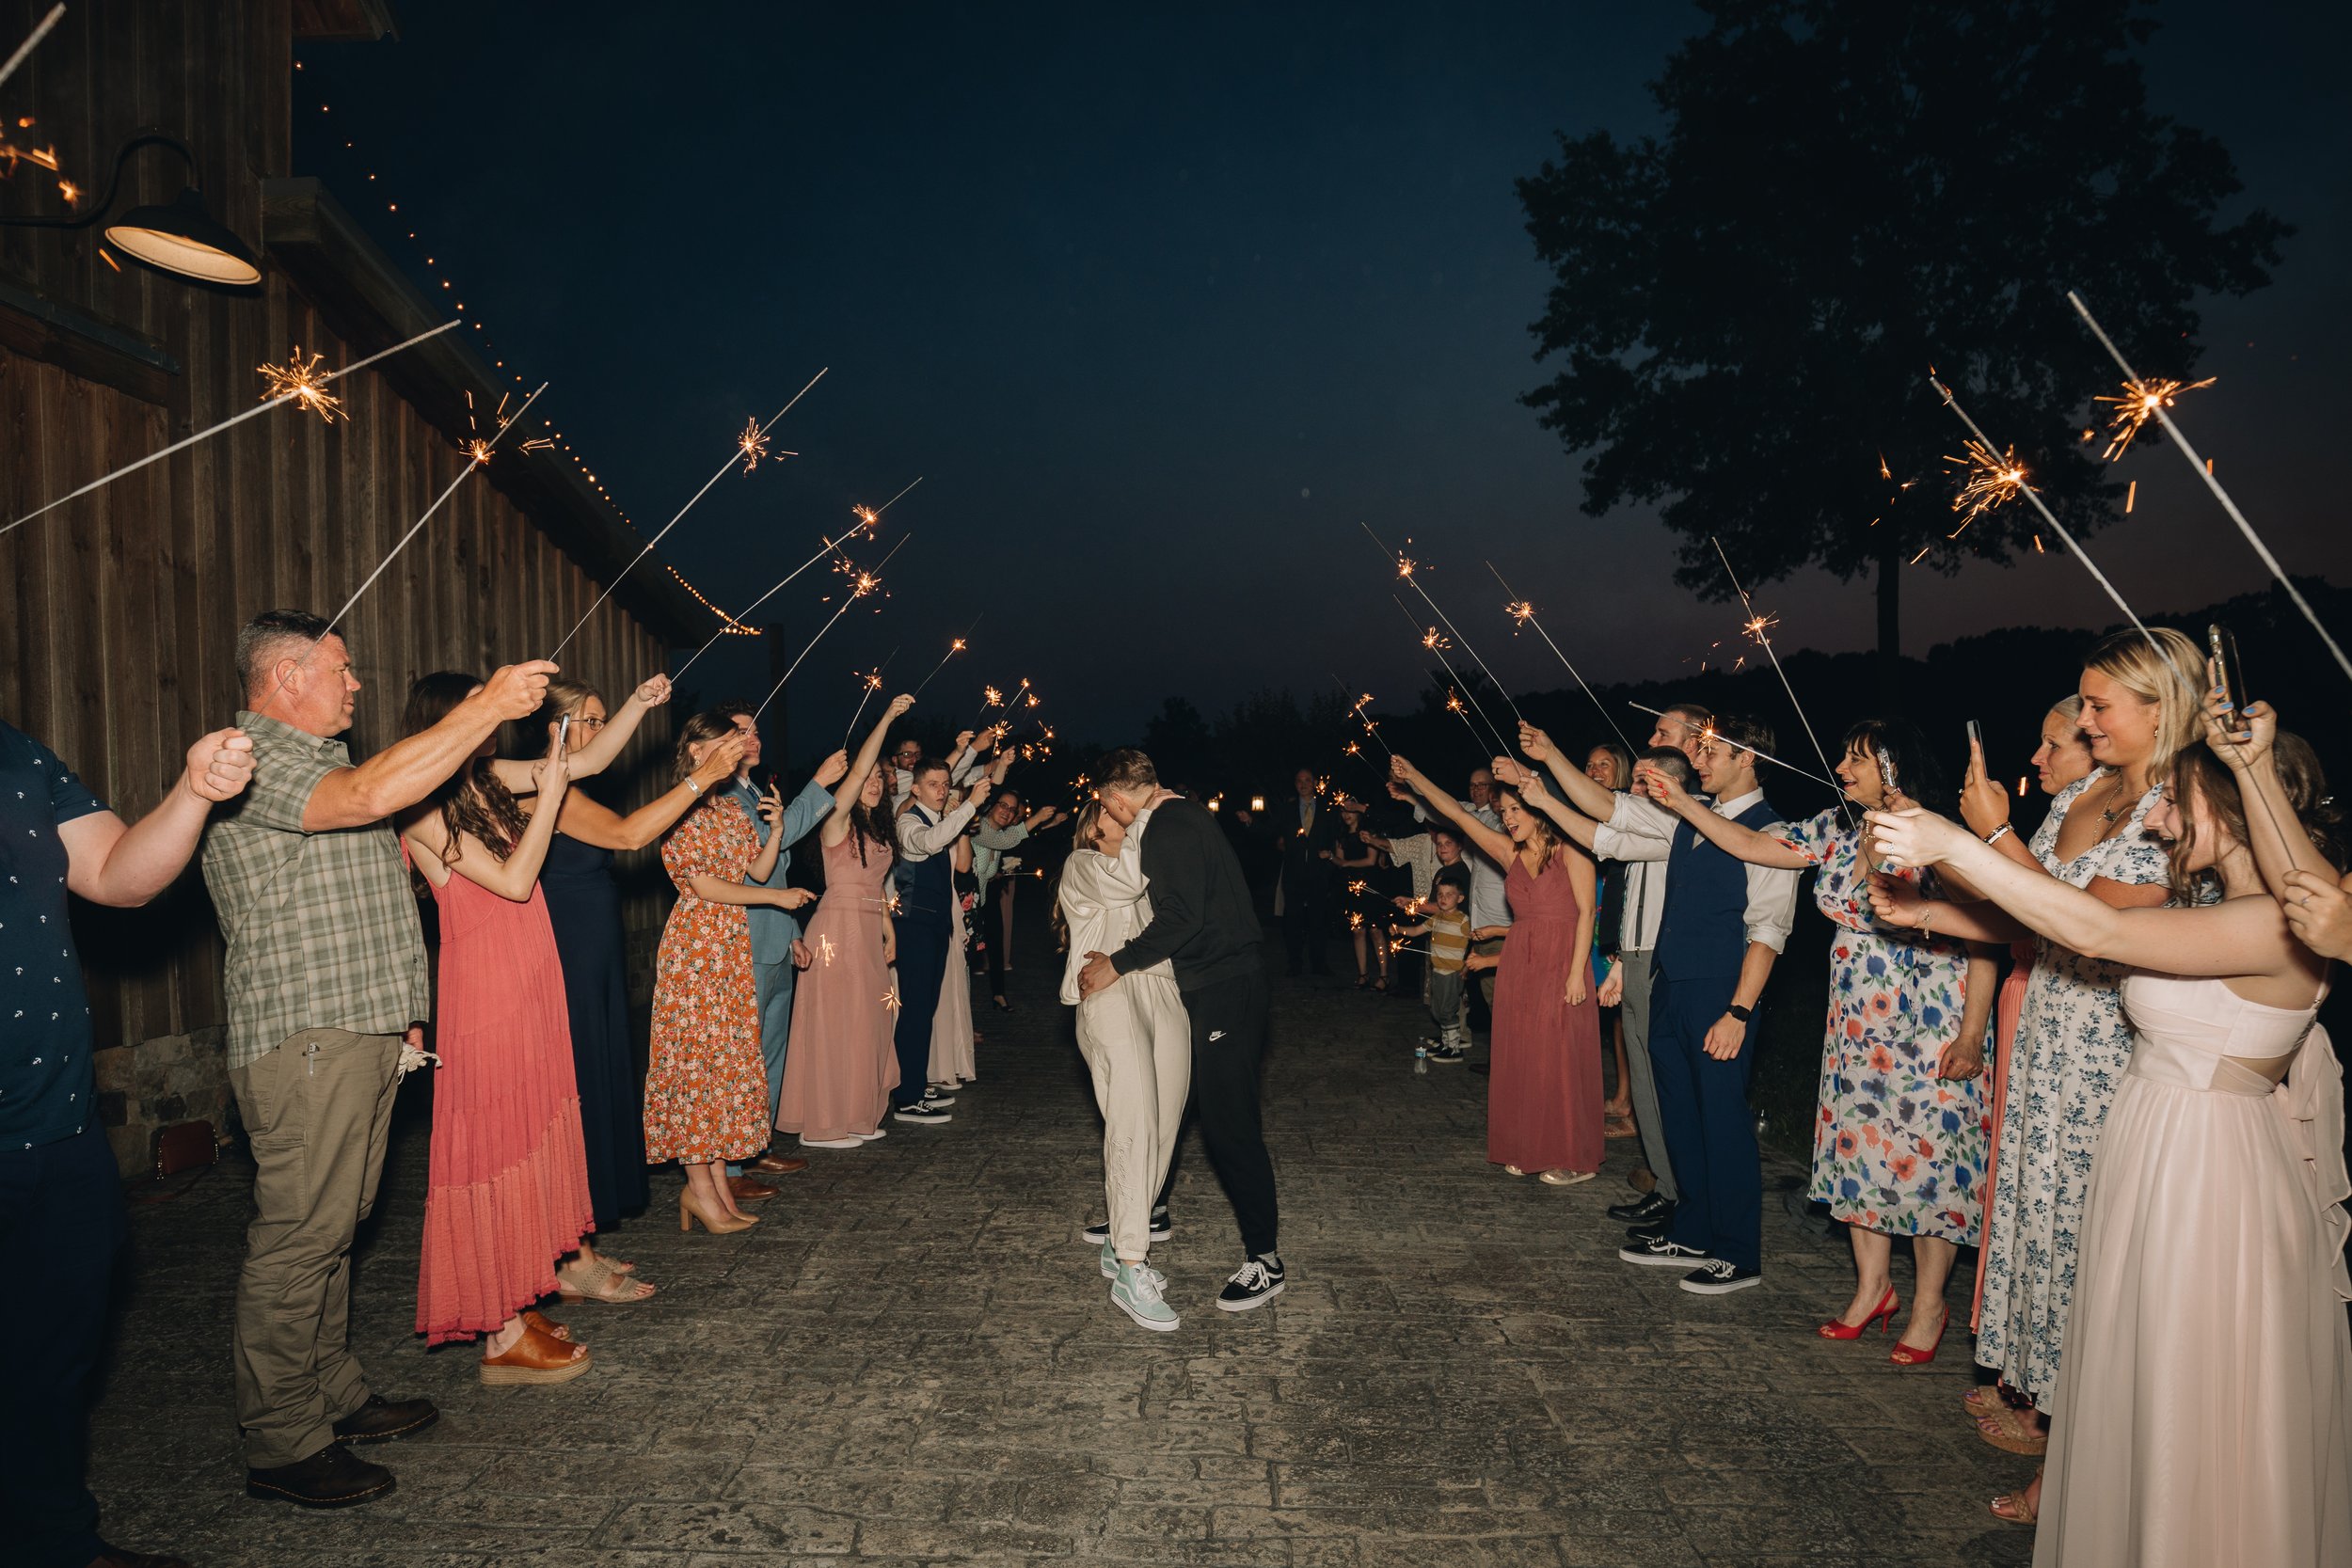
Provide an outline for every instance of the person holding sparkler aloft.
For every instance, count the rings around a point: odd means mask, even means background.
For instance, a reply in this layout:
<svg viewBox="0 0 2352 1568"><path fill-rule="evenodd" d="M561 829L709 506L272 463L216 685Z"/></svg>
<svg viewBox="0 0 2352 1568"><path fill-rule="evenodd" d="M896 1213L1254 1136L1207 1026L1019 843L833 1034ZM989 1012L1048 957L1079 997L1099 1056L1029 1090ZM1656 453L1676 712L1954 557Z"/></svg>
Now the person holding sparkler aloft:
<svg viewBox="0 0 2352 1568"><path fill-rule="evenodd" d="M402 847L439 910L433 1131L415 1327L430 1344L482 1338L478 1376L485 1385L536 1385L567 1382L591 1369L590 1352L528 1308L559 1288L558 1260L578 1250L594 1225L562 967L538 878L569 784L570 747L554 740L531 778L532 802L527 813L485 744L474 761L400 818ZM403 717L404 737L426 734L483 689L469 673L438 671L413 683ZM617 1299L636 1300L653 1290L631 1281Z"/></svg>
<svg viewBox="0 0 2352 1568"><path fill-rule="evenodd" d="M1518 737L1524 755L1544 765L1567 802L1589 827L1571 817L1563 826L1598 860L1621 864L1626 894L1615 962L1599 986L1597 1001L1619 1008L1633 1113L1650 1184L1636 1200L1609 1208L1609 1218L1629 1225L1629 1240L1642 1243L1664 1232L1679 1196L1649 1049L1654 958L1667 889L1665 860L1645 858L1660 839L1671 840L1675 819L1654 801L1625 789L1613 789L1572 767L1546 733L1523 722ZM1677 702L1659 714L1641 759L1672 770L1686 788L1696 784L1696 756L1713 721L1711 712L1699 705Z"/></svg>
<svg viewBox="0 0 2352 1568"><path fill-rule="evenodd" d="M818 832L827 886L805 927L802 944L809 958L798 985L776 1124L779 1131L798 1133L801 1147L852 1150L885 1134L880 1124L900 1075L892 1035L899 995L889 970L898 956L889 886L896 840L881 812L887 787L880 756L889 726L914 705L912 696L900 695L882 714L833 794L833 809Z"/></svg>
<svg viewBox="0 0 2352 1568"><path fill-rule="evenodd" d="M1979 1085L1997 965L1956 940L1886 929L1870 914L1862 835L1837 806L1799 822L1763 830L1744 827L1708 810L1665 772L1645 768L1640 787L1721 849L1748 864L1818 872L1813 895L1820 912L1838 929L1830 949L1830 1006L1814 1139L1810 1196L1846 1226L1857 1270L1856 1292L1844 1310L1817 1329L1823 1339L1855 1339L1874 1323L1890 1328L1899 1304L1890 1271L1894 1235L1910 1236L1915 1273L1911 1315L1890 1359L1904 1366L1932 1363L1949 1322L1944 1291L1960 1248L1979 1240L1981 1180L1988 1155L1987 1119ZM1863 721L1849 731L1836 774L1848 799L1867 810L1946 805L1944 787L1915 725L1899 719Z"/></svg>
<svg viewBox="0 0 2352 1568"><path fill-rule="evenodd" d="M2314 1011L2327 990L2327 961L2295 941L2272 888L2297 863L2334 877L2325 785L2314 754L2259 705L2241 719L2217 691L2206 713L2207 744L2180 750L2146 824L2168 846L2169 906L2121 908L2005 856L1959 825L1926 813L1874 811L1866 825L1874 851L1904 866L1947 864L2007 913L1925 902L1910 885L1874 877L1872 900L1889 923L1995 936L2012 916L2061 948L2124 968L2119 990L2133 1045L2103 1125L2082 1212L2067 1341L2052 1401L2051 1446L2040 1509L1996 1501L2000 1517L2038 1522L2035 1562L2058 1568L2265 1568L2352 1562L2352 1337L2346 1325L2344 1112L2341 1067Z"/></svg>
<svg viewBox="0 0 2352 1568"><path fill-rule="evenodd" d="M1416 925L1391 925L1390 933L1400 941L1419 937L1427 940L1427 1009L1438 1035L1425 1053L1427 1061L1454 1064L1466 1059L1465 1022L1467 961L1470 955L1470 922L1465 907L1469 891L1468 870L1455 864L1438 873L1432 881L1425 917Z"/></svg>
<svg viewBox="0 0 2352 1568"><path fill-rule="evenodd" d="M1590 961L1597 879L1590 856L1567 845L1531 801L1542 792L1539 777L1515 768L1517 788L1500 792L1500 832L1434 786L1406 758L1391 759L1393 775L1451 819L1475 850L1507 865L1507 886L1514 920L1498 954L1472 953L1465 966L1497 971L1488 1098L1488 1160L1516 1178L1538 1171L1546 1184L1567 1187L1594 1179L1603 1157L1599 1040Z"/></svg>
<svg viewBox="0 0 2352 1568"><path fill-rule="evenodd" d="M1622 986L1611 987L1619 964L1629 867L1603 861L1599 866L1599 909L1596 930L1595 971L1600 986L1600 1016L1605 1055L1613 1064L1613 1091L1604 1104L1605 1135L1612 1139L1638 1135L1633 1120L1630 1078L1622 1015ZM1611 792L1630 788L1635 759L1629 748L1613 741L1595 745L1588 751L1582 769L1584 776Z"/></svg>
<svg viewBox="0 0 2352 1568"><path fill-rule="evenodd" d="M651 1053L644 1089L647 1157L650 1162L679 1161L687 1179L678 1209L681 1232L698 1222L713 1235L741 1230L757 1221L741 1211L725 1175L724 1164L755 1157L771 1142L748 911L757 905L792 909L814 900L806 890L766 886L783 847L782 834L772 832L763 847L743 812L705 793L662 844L662 862L680 895L665 926L657 962ZM739 731L728 710L694 714L681 730L674 771L682 780L696 774L721 748L739 748ZM772 829L782 813L782 802L770 796L760 805Z"/></svg>
<svg viewBox="0 0 2352 1568"><path fill-rule="evenodd" d="M950 788L963 788L978 776L982 767L980 758L1002 738L996 727L959 732L948 754L947 772ZM903 811L913 791L915 767L925 758L921 741L909 737L893 750L890 805L893 817Z"/></svg>
<svg viewBox="0 0 2352 1568"><path fill-rule="evenodd" d="M1059 999L1075 1008L1075 1030L1105 1124L1103 1155L1107 1214L1098 1261L1101 1273L1112 1280L1111 1301L1141 1327L1157 1332L1174 1331L1180 1319L1164 1299L1165 1277L1148 1264L1150 1240L1168 1234L1152 1206L1167 1179L1180 1132L1191 1072L1189 1019L1170 962L1165 959L1123 976L1122 983L1087 996L1080 989L1088 954L1115 949L1150 926L1152 912L1139 851L1151 811L1138 812L1132 830L1097 800L1082 806L1055 894L1055 916L1063 927L1068 958Z"/></svg>
<svg viewBox="0 0 2352 1568"><path fill-rule="evenodd" d="M929 1094L931 1042L949 958L957 948L951 937L961 915L953 885L952 849L1012 759L1007 752L951 806L948 764L933 759L919 760L912 770L913 789L895 820L899 906L896 915L898 980L894 1034L899 1077L893 1098L893 1119L910 1124L939 1125L951 1121L950 1101Z"/></svg>
<svg viewBox="0 0 2352 1568"><path fill-rule="evenodd" d="M975 875L982 917L981 935L993 1007L1005 1013L1015 1009L1007 998L1004 977L1007 967L1006 939L1010 927L1012 892L1017 879L1009 874L1018 863L1009 854L1035 832L1047 830L1063 820L1066 814L1045 805L1021 818L1022 797L1010 790L999 790L973 836Z"/></svg>
<svg viewBox="0 0 2352 1568"><path fill-rule="evenodd" d="M323 1508L360 1503L393 1490L392 1472L356 1457L347 1445L396 1439L437 1418L431 1401L389 1401L372 1391L347 1343L349 1252L357 1224L373 1209L404 1058L413 1061L430 1008L429 974L415 895L388 816L422 799L469 762L504 724L538 709L554 665L539 660L504 668L429 731L399 741L355 768L340 736L350 727L358 682L347 644L324 617L282 609L257 615L241 629L235 653L247 705L236 721L255 744L252 785L206 827L202 870L225 937L230 1076L255 1158L255 1211L238 1286L233 1357L250 1496Z"/></svg>
<svg viewBox="0 0 2352 1568"><path fill-rule="evenodd" d="M1361 839L1367 816L1361 802L1343 794L1335 800L1340 826L1326 852L1344 890L1340 906L1346 911L1357 972L1356 990L1371 989L1385 995L1389 988L1389 944L1380 937L1385 900L1371 890L1370 879L1380 867L1380 856Z"/></svg>

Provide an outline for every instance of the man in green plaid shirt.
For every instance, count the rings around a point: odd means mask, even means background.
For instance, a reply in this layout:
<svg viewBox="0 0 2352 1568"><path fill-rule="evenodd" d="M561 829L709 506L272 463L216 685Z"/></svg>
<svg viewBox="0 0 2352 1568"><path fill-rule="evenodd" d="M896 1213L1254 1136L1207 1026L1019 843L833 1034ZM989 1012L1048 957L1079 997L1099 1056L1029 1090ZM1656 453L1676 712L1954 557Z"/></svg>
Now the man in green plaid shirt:
<svg viewBox="0 0 2352 1568"><path fill-rule="evenodd" d="M253 784L206 829L201 863L225 937L230 1077L257 1166L254 1213L237 1294L232 1355L251 1496L326 1508L362 1502L393 1490L391 1472L350 1455L344 1444L382 1441L421 1429L438 1416L429 1400L392 1402L372 1392L348 1345L349 1246L378 1188L404 1045L421 1044L430 983L417 905L389 818L454 775L506 722L536 712L555 665L542 661L503 668L440 723L354 767L342 740L359 690L346 644L323 619L298 610L268 610L242 629L236 654L246 702L237 722L254 740Z"/></svg>

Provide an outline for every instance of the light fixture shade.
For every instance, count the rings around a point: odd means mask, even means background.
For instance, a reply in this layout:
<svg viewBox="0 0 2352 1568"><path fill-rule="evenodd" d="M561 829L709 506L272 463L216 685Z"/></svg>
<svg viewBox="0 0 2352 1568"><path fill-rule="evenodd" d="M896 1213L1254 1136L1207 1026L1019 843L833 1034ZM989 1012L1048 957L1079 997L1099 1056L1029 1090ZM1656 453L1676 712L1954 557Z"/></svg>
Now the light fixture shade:
<svg viewBox="0 0 2352 1568"><path fill-rule="evenodd" d="M261 281L258 259L235 234L210 215L199 193L191 186L172 204L136 207L104 228L105 240L117 249L160 270L217 284L247 287Z"/></svg>

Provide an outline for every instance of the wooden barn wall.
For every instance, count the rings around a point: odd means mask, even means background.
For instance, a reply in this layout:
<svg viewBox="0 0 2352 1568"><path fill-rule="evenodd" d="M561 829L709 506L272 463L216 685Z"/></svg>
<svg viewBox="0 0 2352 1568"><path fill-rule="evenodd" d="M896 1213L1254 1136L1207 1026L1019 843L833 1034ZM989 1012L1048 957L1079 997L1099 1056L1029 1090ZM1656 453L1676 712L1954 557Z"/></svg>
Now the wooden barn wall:
<svg viewBox="0 0 2352 1568"><path fill-rule="evenodd" d="M0 537L0 714L53 746L117 812L133 818L157 803L196 736L230 721L240 702L231 659L237 626L261 609L294 605L330 614L463 466L451 442L368 371L335 385L352 417L334 426L280 407ZM354 356L271 268L259 293L211 292L126 262L119 275L98 258L94 234L0 228L0 279L149 340L181 369L157 380L163 402L77 374L0 346L0 509L8 518L255 403L260 362L282 360L296 343L336 364ZM35 113L69 174L95 189L134 127L158 125L191 143L213 210L253 245L261 235L260 180L288 173L292 36L287 0L188 5L172 0L97 0L78 6L0 94L0 109ZM346 626L363 691L350 742L360 756L394 738L407 683L431 669L486 670L551 649L599 591L483 473L469 479L358 605ZM147 911L76 911L101 1049L220 1023L219 942L195 872ZM664 649L637 621L609 603L564 657L565 669L601 684L616 705L635 680L662 668ZM608 798L633 803L666 768L670 720L657 714L612 775ZM641 856L629 878L636 992L663 907L658 868ZM176 158L151 150L136 155L123 205L173 197L183 182ZM0 0L0 39L21 39L48 1ZM56 198L0 184L8 211L54 211Z"/></svg>

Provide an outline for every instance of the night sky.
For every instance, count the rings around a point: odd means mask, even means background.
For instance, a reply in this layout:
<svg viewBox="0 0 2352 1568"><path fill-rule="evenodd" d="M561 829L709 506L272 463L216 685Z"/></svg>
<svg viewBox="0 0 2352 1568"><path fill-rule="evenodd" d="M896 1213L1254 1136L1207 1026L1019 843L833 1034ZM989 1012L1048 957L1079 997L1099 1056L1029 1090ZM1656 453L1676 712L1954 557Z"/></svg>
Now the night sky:
<svg viewBox="0 0 2352 1568"><path fill-rule="evenodd" d="M1414 545L1424 582L1510 685L1551 688L1565 678L1538 642L1513 642L1481 557L1492 557L1593 677L1664 676L1736 626L1736 613L1672 585L1673 540L1640 510L1584 517L1576 464L1517 399L1549 374L1530 357L1545 286L1512 189L1567 134L1656 130L1645 83L1699 16L1682 6L1193 8L1156 20L1073 8L498 6L401 0L399 42L305 46L296 83L296 172L320 175L428 287L446 277L510 370L552 383L542 406L648 535L707 477L748 416L771 414L821 365L832 372L774 434L801 457L721 484L661 548L710 597L736 609L869 504L925 476L885 522L890 600L843 621L792 683L792 756L834 744L857 696L851 673L899 647L888 689L911 686L977 613L971 662L934 682L924 707L970 718L981 682L1032 676L1070 737L1128 738L1169 693L1213 713L1260 685L1310 692L1334 670L1386 700L1406 698L1419 652L1389 598L1391 574L1357 525ZM2332 7L2265 3L2167 7L2147 57L2153 107L2219 135L2236 157L2247 196L2298 226L2271 289L2208 308L2204 373L2221 382L2181 404L2182 420L2292 568L2352 581L2352 536L2333 508L2338 382L2352 358L2352 304L2344 286L2352 147ZM2264 582L2262 568L2169 449L2127 457L2138 506L2090 547L2143 609L2191 608ZM2058 556L1905 585L1905 650L1999 624L2107 624L2108 607L2075 566ZM1788 648L1866 648L1874 637L1869 588L1809 575L1759 590ZM765 689L766 649L730 639L693 673L696 687ZM831 609L813 573L770 604L796 646ZM639 673L583 672L617 689Z"/></svg>

